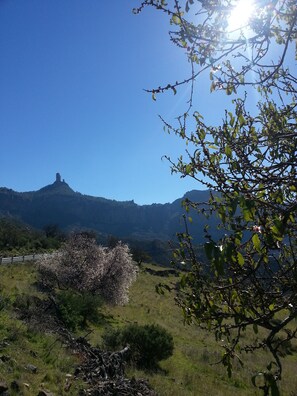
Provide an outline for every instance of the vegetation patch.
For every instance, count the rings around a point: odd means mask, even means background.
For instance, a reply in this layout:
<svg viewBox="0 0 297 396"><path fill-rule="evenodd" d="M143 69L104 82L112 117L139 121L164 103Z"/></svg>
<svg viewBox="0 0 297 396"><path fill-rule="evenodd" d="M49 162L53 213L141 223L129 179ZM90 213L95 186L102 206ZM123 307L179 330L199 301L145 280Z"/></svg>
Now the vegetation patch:
<svg viewBox="0 0 297 396"><path fill-rule="evenodd" d="M57 298L58 317L61 319L65 326L71 330L75 330L78 328L85 328L87 325L87 321L95 323L98 322L99 316L100 315L98 311L99 308L102 304L102 298L98 296L85 292L80 293L70 290L66 290L58 293Z"/></svg>
<svg viewBox="0 0 297 396"><path fill-rule="evenodd" d="M155 370L158 368L158 362L172 356L174 347L173 338L171 334L165 329L159 325L151 324L153 325L145 325L131 324L119 329L115 329L106 331L103 336L104 345L109 349L116 350L120 349L128 345L129 347L128 355L130 363L134 364L139 368Z"/></svg>
<svg viewBox="0 0 297 396"><path fill-rule="evenodd" d="M93 389L104 383L101 390L108 392L115 391L115 384L126 393L132 381L134 389L148 389L147 383L132 378L146 378L160 396L204 396L211 394L222 396L239 396L262 395L252 384L249 377L270 362L268 352L258 351L256 358L246 353L244 367L235 361L233 367L233 375L230 380L224 368L216 364L222 356L223 338L218 348L211 334L196 327L184 325L179 307L175 305L173 296L167 293L160 295L155 292L155 287L160 281L165 282L173 288L179 280L176 276L163 277L149 274L144 270L139 275L135 283L131 286L129 303L123 306L114 306L105 303L98 308L99 322L87 320L87 328L82 330L79 324L71 334L55 315L56 309L46 293L42 293L35 288L38 275L36 265L27 264L0 266L0 293L2 304L0 315L0 382L4 380L13 396L11 385L16 380L24 396L35 395L42 389L46 389L57 395L77 395L86 388ZM166 359L158 361L158 371L140 368L135 364L119 363L117 352L104 351L102 334L109 331L119 333L126 328L133 328L136 323L141 328L148 326L159 326L173 337L174 349L172 355ZM297 360L294 351L296 343L292 341L289 354L284 358L284 379L281 385L281 395L291 395L297 387L295 372ZM104 382L104 369L109 373L116 364L120 364L130 379L122 377ZM248 331L243 335L247 341L255 338L254 333ZM114 352L116 357L112 364L110 358ZM158 271L163 269L146 265ZM32 372L33 366L37 368L36 373Z"/></svg>

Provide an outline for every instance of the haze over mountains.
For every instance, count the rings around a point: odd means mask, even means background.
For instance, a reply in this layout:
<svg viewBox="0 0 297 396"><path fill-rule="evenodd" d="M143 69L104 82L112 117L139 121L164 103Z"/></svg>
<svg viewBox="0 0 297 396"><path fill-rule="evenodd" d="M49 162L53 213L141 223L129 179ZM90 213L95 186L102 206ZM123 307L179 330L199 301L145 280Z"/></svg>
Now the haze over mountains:
<svg viewBox="0 0 297 396"><path fill-rule="evenodd" d="M209 195L209 191L201 191L193 190L171 203L146 205L138 205L131 201L121 202L104 198L85 195L73 191L57 172L55 181L37 191L25 192L17 192L5 187L0 188L0 215L16 218L32 226L40 229L50 224L57 224L63 231L86 230L94 230L101 236L113 235L119 238L129 238L137 240L171 240L175 238L175 233L184 231L184 227L182 217L185 211L181 204L183 199L187 197L196 202L207 202ZM206 220L202 215L195 215L190 229L196 243L204 243L203 230Z"/></svg>

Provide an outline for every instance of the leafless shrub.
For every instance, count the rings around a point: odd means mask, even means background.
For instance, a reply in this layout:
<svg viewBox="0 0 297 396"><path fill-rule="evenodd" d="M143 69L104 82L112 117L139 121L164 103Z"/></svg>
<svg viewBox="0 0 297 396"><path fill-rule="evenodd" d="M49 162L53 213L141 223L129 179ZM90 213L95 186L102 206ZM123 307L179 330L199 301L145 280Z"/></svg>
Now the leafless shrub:
<svg viewBox="0 0 297 396"><path fill-rule="evenodd" d="M52 287L57 287L60 289L71 289L81 292L88 292L102 295L108 303L121 305L128 302L128 295L129 287L136 278L137 268L133 261L128 246L119 242L113 249L108 249L97 245L95 240L85 235L79 234L75 234L65 243L59 251L52 255L41 258L39 262L39 270L42 282L45 286Z"/></svg>

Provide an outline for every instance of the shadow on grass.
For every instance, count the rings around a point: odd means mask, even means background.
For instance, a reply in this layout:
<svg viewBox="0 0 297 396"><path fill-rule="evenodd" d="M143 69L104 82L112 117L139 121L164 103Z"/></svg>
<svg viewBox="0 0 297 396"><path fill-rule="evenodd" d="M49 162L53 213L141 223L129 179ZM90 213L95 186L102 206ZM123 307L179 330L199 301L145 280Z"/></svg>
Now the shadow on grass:
<svg viewBox="0 0 297 396"><path fill-rule="evenodd" d="M98 312L97 318L93 321L91 322L94 324L100 326L106 326L112 324L114 320L114 316L110 314L107 314L102 312Z"/></svg>
<svg viewBox="0 0 297 396"><path fill-rule="evenodd" d="M152 375L157 374L161 375L166 376L169 374L169 371L161 367L158 362L152 364L148 366L149 365L134 362L130 360L129 361L129 357L126 361L128 368L133 371L137 371L139 370L145 373L146 374Z"/></svg>

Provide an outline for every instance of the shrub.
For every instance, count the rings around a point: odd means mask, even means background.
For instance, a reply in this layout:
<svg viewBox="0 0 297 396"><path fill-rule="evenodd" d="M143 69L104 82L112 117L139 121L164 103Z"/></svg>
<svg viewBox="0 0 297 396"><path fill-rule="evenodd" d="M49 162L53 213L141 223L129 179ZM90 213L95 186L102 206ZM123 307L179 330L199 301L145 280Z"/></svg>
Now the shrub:
<svg viewBox="0 0 297 396"><path fill-rule="evenodd" d="M57 297L58 315L65 325L67 327L72 330L74 330L79 327L82 328L87 325L87 320L94 323L98 320L98 309L102 302L100 297L91 294L86 292L79 293L71 290L67 290L59 293Z"/></svg>
<svg viewBox="0 0 297 396"><path fill-rule="evenodd" d="M0 311L4 310L8 305L9 305L10 301L8 297L5 297L0 294Z"/></svg>
<svg viewBox="0 0 297 396"><path fill-rule="evenodd" d="M95 240L84 234L76 234L71 237L62 247L59 251L54 254L43 257L39 262L39 271L43 285L52 288L58 287L61 289L71 289L81 293L88 292L94 294L100 294L108 303L121 305L128 302L128 293L131 283L135 280L137 272L137 267L133 261L127 245L120 243L112 249L108 249L97 245Z"/></svg>
<svg viewBox="0 0 297 396"><path fill-rule="evenodd" d="M131 324L122 329L118 329L106 331L103 336L103 340L105 347L113 350L120 349L128 345L130 346L129 362L136 365L138 368L153 369L157 367L159 361L169 358L172 355L174 347L173 338L171 334L165 329L160 326L155 324L151 325L145 325Z"/></svg>

